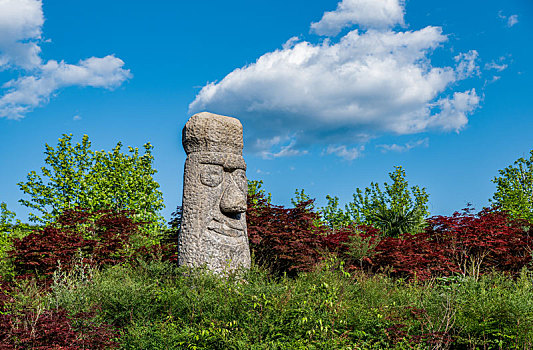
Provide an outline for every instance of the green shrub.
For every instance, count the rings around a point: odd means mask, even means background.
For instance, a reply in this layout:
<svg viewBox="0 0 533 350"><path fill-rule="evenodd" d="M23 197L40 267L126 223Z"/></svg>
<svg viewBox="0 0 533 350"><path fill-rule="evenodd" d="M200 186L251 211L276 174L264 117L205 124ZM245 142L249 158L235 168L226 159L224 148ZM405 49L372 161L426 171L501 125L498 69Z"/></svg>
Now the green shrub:
<svg viewBox="0 0 533 350"><path fill-rule="evenodd" d="M72 144L72 135L63 134L56 147L45 145L45 166L40 168L42 176L32 170L27 176L27 181L18 183L19 188L30 198L19 200L21 204L33 210L29 215L30 221L45 223L53 222L68 209L81 208L92 212L104 209L111 209L117 211L129 211L134 222L142 222L146 234L155 233L164 223L160 210L164 208L162 194L159 190L159 185L153 178L156 171L153 167L154 158L152 154L153 147L149 142L144 145L144 154L140 154L139 149L128 147L128 153L122 153L122 143L118 142L112 151L93 151L88 136L84 134L81 143ZM153 237L154 242L158 237Z"/></svg>
<svg viewBox="0 0 533 350"><path fill-rule="evenodd" d="M455 293L455 302L457 303L456 322L454 329L456 333L454 337L457 345L472 348L476 347L501 348L509 349L514 348L530 348L533 344L533 291L531 274L523 272L518 280L514 281L500 274L495 274L481 277L477 282L472 278L464 279L457 287Z"/></svg>
<svg viewBox="0 0 533 350"><path fill-rule="evenodd" d="M14 239L21 239L31 233L36 228L33 226L19 223L15 225L8 225L0 226L0 280L10 281L14 279L15 275L15 271L13 261L10 257L10 252L14 249L13 245Z"/></svg>
<svg viewBox="0 0 533 350"><path fill-rule="evenodd" d="M483 275L479 280L463 277L448 277L421 282L390 278L383 274L370 276L359 271L351 275L344 271L342 262L332 258L323 262L316 270L290 278L285 276L273 277L264 270L254 267L243 275L220 277L207 271L178 268L167 262L139 262L135 264L116 266L99 271L81 266L69 273L57 274L49 296L49 305L66 309L70 315L98 308L97 322L111 324L121 328L121 348L129 349L385 349L470 348L530 348L533 344L533 299L532 274L525 270L516 281L503 274Z"/></svg>

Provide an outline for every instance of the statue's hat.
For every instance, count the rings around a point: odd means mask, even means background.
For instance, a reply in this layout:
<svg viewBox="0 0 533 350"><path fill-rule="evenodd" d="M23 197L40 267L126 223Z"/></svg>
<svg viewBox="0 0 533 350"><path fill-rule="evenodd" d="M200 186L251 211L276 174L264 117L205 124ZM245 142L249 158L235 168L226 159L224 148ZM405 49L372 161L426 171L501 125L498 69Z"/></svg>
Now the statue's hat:
<svg viewBox="0 0 533 350"><path fill-rule="evenodd" d="M206 112L202 112L192 116L188 121L182 131L182 142L186 153L189 154L195 152L217 152L230 153L242 155L243 143L243 129L242 125L238 119Z"/></svg>

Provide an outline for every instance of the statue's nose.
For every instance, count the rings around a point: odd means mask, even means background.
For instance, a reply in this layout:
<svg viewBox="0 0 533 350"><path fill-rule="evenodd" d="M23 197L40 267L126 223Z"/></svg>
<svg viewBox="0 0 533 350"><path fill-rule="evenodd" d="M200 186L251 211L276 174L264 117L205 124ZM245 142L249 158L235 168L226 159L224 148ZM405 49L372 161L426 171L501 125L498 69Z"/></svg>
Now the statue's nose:
<svg viewBox="0 0 533 350"><path fill-rule="evenodd" d="M245 212L247 207L246 198L246 194L241 190L237 186L232 180L230 180L228 186L225 190L222 196L220 203L220 207L222 212L228 214L236 214Z"/></svg>

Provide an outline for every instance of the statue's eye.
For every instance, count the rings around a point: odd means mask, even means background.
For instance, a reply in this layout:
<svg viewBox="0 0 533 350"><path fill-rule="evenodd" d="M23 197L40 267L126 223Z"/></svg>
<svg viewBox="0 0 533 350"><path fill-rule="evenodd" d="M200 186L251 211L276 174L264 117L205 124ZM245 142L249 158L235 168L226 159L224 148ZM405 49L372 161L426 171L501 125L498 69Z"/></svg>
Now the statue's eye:
<svg viewBox="0 0 533 350"><path fill-rule="evenodd" d="M237 185L241 189L245 192L247 192L247 182L245 170L241 169L237 169L232 172L232 177Z"/></svg>
<svg viewBox="0 0 533 350"><path fill-rule="evenodd" d="M218 186L222 182L223 178L223 167L219 165L211 164L201 164L201 170L200 179L202 183L208 186L213 187Z"/></svg>

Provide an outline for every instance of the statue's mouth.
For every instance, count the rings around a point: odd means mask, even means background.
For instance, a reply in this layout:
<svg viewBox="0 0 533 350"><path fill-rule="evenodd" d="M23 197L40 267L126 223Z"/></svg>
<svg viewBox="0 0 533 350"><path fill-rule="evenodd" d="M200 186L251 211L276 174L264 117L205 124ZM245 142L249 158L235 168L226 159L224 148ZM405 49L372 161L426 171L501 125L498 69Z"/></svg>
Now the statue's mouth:
<svg viewBox="0 0 533 350"><path fill-rule="evenodd" d="M241 222L235 220L235 222L231 221L225 222L219 221L216 219L212 219L207 226L208 230L212 231L225 236L234 237L239 237L243 235L244 231L243 227Z"/></svg>

